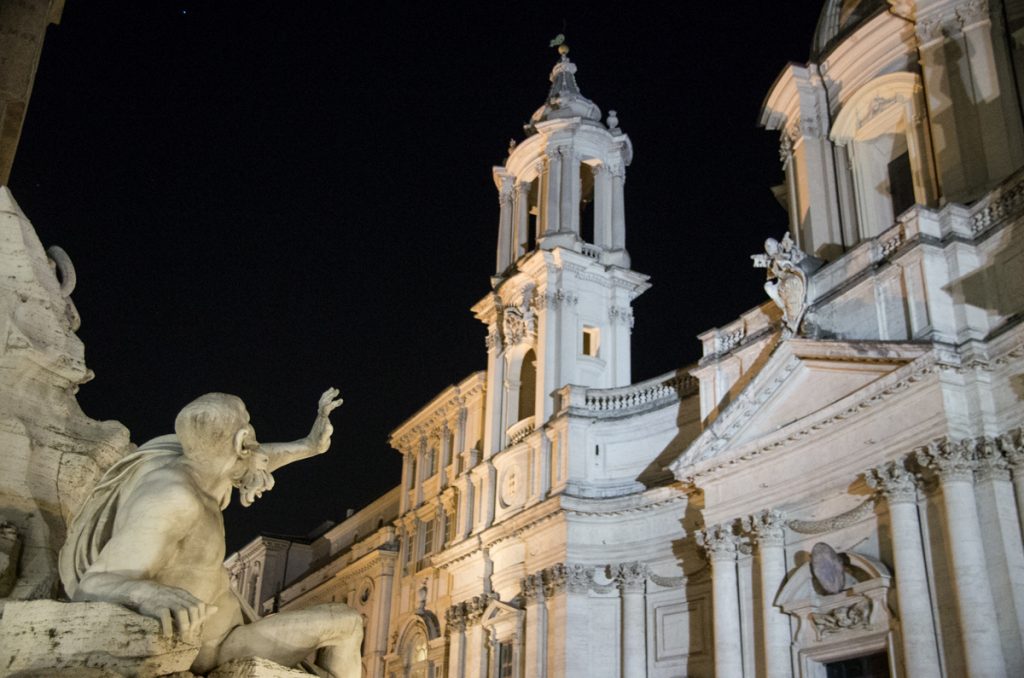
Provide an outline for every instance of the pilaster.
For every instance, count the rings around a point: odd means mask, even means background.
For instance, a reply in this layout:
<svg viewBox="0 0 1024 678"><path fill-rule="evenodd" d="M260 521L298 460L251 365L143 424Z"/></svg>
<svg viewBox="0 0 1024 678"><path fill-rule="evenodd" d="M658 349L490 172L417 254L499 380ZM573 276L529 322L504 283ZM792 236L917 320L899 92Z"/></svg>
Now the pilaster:
<svg viewBox="0 0 1024 678"><path fill-rule="evenodd" d="M542 573L536 573L523 578L521 588L525 602L525 674L526 678L546 678L547 672L547 612L545 604L545 587Z"/></svg>
<svg viewBox="0 0 1024 678"><path fill-rule="evenodd" d="M646 567L640 562L634 561L621 564L616 568L615 580L620 592L622 603L621 619L622 629L621 633L622 645L622 678L646 678L647 672L645 618L645 595L647 575Z"/></svg>

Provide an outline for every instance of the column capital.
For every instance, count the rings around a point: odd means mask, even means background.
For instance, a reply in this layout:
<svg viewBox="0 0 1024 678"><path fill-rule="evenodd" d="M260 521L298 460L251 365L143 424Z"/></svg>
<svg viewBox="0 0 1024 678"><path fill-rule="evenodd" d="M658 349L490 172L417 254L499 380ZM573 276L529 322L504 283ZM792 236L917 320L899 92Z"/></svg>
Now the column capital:
<svg viewBox="0 0 1024 678"><path fill-rule="evenodd" d="M536 604L543 603L545 596L545 584L542 571L521 578L520 585L522 592L527 604Z"/></svg>
<svg viewBox="0 0 1024 678"><path fill-rule="evenodd" d="M450 606L445 612L446 628L450 631L464 631L466 628L466 618L465 603L461 603Z"/></svg>
<svg viewBox="0 0 1024 678"><path fill-rule="evenodd" d="M937 45L944 37L943 26L945 17L938 15L932 15L927 17L917 19L915 26L915 34L920 47Z"/></svg>
<svg viewBox="0 0 1024 678"><path fill-rule="evenodd" d="M456 488L452 487L447 487L439 497L443 510L450 515L454 515L457 511L458 498Z"/></svg>
<svg viewBox="0 0 1024 678"><path fill-rule="evenodd" d="M703 530L699 530L695 534L696 541L704 550L711 563L735 561L739 539L733 532L731 522L707 527Z"/></svg>
<svg viewBox="0 0 1024 678"><path fill-rule="evenodd" d="M901 503L915 503L917 498L917 479L905 466L902 460L898 460L885 463L868 471L863 475L868 486L882 493L890 504Z"/></svg>
<svg viewBox="0 0 1024 678"><path fill-rule="evenodd" d="M780 510L767 509L741 519L741 529L753 537L759 548L782 547L785 541L785 516Z"/></svg>
<svg viewBox="0 0 1024 678"><path fill-rule="evenodd" d="M564 590L566 583L566 577L565 566L560 563L543 570L539 573L542 579L544 590L543 592L546 597L550 597Z"/></svg>
<svg viewBox="0 0 1024 678"><path fill-rule="evenodd" d="M975 451L977 462L978 480L1010 480L1010 464L999 445L998 440L989 436L981 436L975 440Z"/></svg>
<svg viewBox="0 0 1024 678"><path fill-rule="evenodd" d="M779 151L779 160L783 170L787 169L792 160L793 156L794 140L787 128L780 136Z"/></svg>
<svg viewBox="0 0 1024 678"><path fill-rule="evenodd" d="M956 441L943 437L935 440L924 447L918 448L915 452L917 462L922 466L935 472L943 483L954 482L971 482L973 478L973 472L976 466L976 456L972 439L967 439Z"/></svg>
<svg viewBox="0 0 1024 678"><path fill-rule="evenodd" d="M955 16L961 27L965 29L982 22L989 20L989 8L987 0L968 0L955 6Z"/></svg>
<svg viewBox="0 0 1024 678"><path fill-rule="evenodd" d="M593 581L593 568L580 564L570 564L565 566L565 583L567 590L571 593L584 593L588 592Z"/></svg>
<svg viewBox="0 0 1024 678"><path fill-rule="evenodd" d="M632 561L620 564L616 567L614 578L620 590L624 593L644 593L648 571L646 565L638 561Z"/></svg>
<svg viewBox="0 0 1024 678"><path fill-rule="evenodd" d="M580 564L567 564L559 563L543 570L540 574L544 587L544 596L549 597L566 590L571 593L586 593L590 588L593 582L593 568Z"/></svg>
<svg viewBox="0 0 1024 678"><path fill-rule="evenodd" d="M1010 430L1002 434L998 437L998 445L1015 475L1024 473L1024 428L1019 427Z"/></svg>

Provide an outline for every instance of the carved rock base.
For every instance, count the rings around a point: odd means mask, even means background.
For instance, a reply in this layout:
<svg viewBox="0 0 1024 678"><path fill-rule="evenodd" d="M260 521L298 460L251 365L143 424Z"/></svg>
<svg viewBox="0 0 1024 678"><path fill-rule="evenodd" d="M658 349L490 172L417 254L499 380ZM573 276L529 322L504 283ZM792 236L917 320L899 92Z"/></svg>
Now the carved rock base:
<svg viewBox="0 0 1024 678"><path fill-rule="evenodd" d="M300 677L309 678L309 674L302 671L287 668L266 659L253 657L234 660L221 665L208 674L208 678L293 678Z"/></svg>
<svg viewBox="0 0 1024 678"><path fill-rule="evenodd" d="M188 670L199 651L198 645L186 643L177 637L163 637L157 621L140 615L117 605L106 603L64 603L53 601L32 601L28 602L7 602L0 623L0 674L12 676L73 676L83 678L108 678L118 676L149 678Z"/></svg>

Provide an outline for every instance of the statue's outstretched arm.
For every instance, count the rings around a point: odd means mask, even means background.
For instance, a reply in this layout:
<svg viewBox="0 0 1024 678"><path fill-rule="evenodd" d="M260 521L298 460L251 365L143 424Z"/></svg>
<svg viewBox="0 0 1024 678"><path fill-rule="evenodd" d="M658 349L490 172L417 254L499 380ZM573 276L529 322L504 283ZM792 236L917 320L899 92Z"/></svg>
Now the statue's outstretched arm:
<svg viewBox="0 0 1024 678"><path fill-rule="evenodd" d="M159 620L164 634L169 636L174 625L184 637L197 631L206 617L217 609L183 589L156 583L155 576L171 559L180 541L195 524L203 509L194 494L177 479L155 471L151 479L137 487L129 500L120 510L113 534L95 561L82 577L74 595L75 601L97 601L121 604L142 614Z"/></svg>
<svg viewBox="0 0 1024 678"><path fill-rule="evenodd" d="M318 412L310 433L307 437L290 443L279 443L261 444L259 450L269 458L268 468L271 472L287 464L326 452L330 445L333 428L330 421L330 413L342 404L343 400L338 397L339 391L334 388L330 388L321 395L318 405Z"/></svg>

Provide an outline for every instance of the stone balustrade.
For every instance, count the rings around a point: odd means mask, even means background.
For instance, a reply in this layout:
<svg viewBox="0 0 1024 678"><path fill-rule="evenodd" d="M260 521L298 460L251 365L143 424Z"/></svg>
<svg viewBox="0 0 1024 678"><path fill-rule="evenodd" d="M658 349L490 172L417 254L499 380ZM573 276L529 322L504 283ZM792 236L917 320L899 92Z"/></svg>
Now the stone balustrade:
<svg viewBox="0 0 1024 678"><path fill-rule="evenodd" d="M514 445L524 440L535 430L536 426L535 418L531 416L521 420L507 429L506 434L510 445Z"/></svg>

